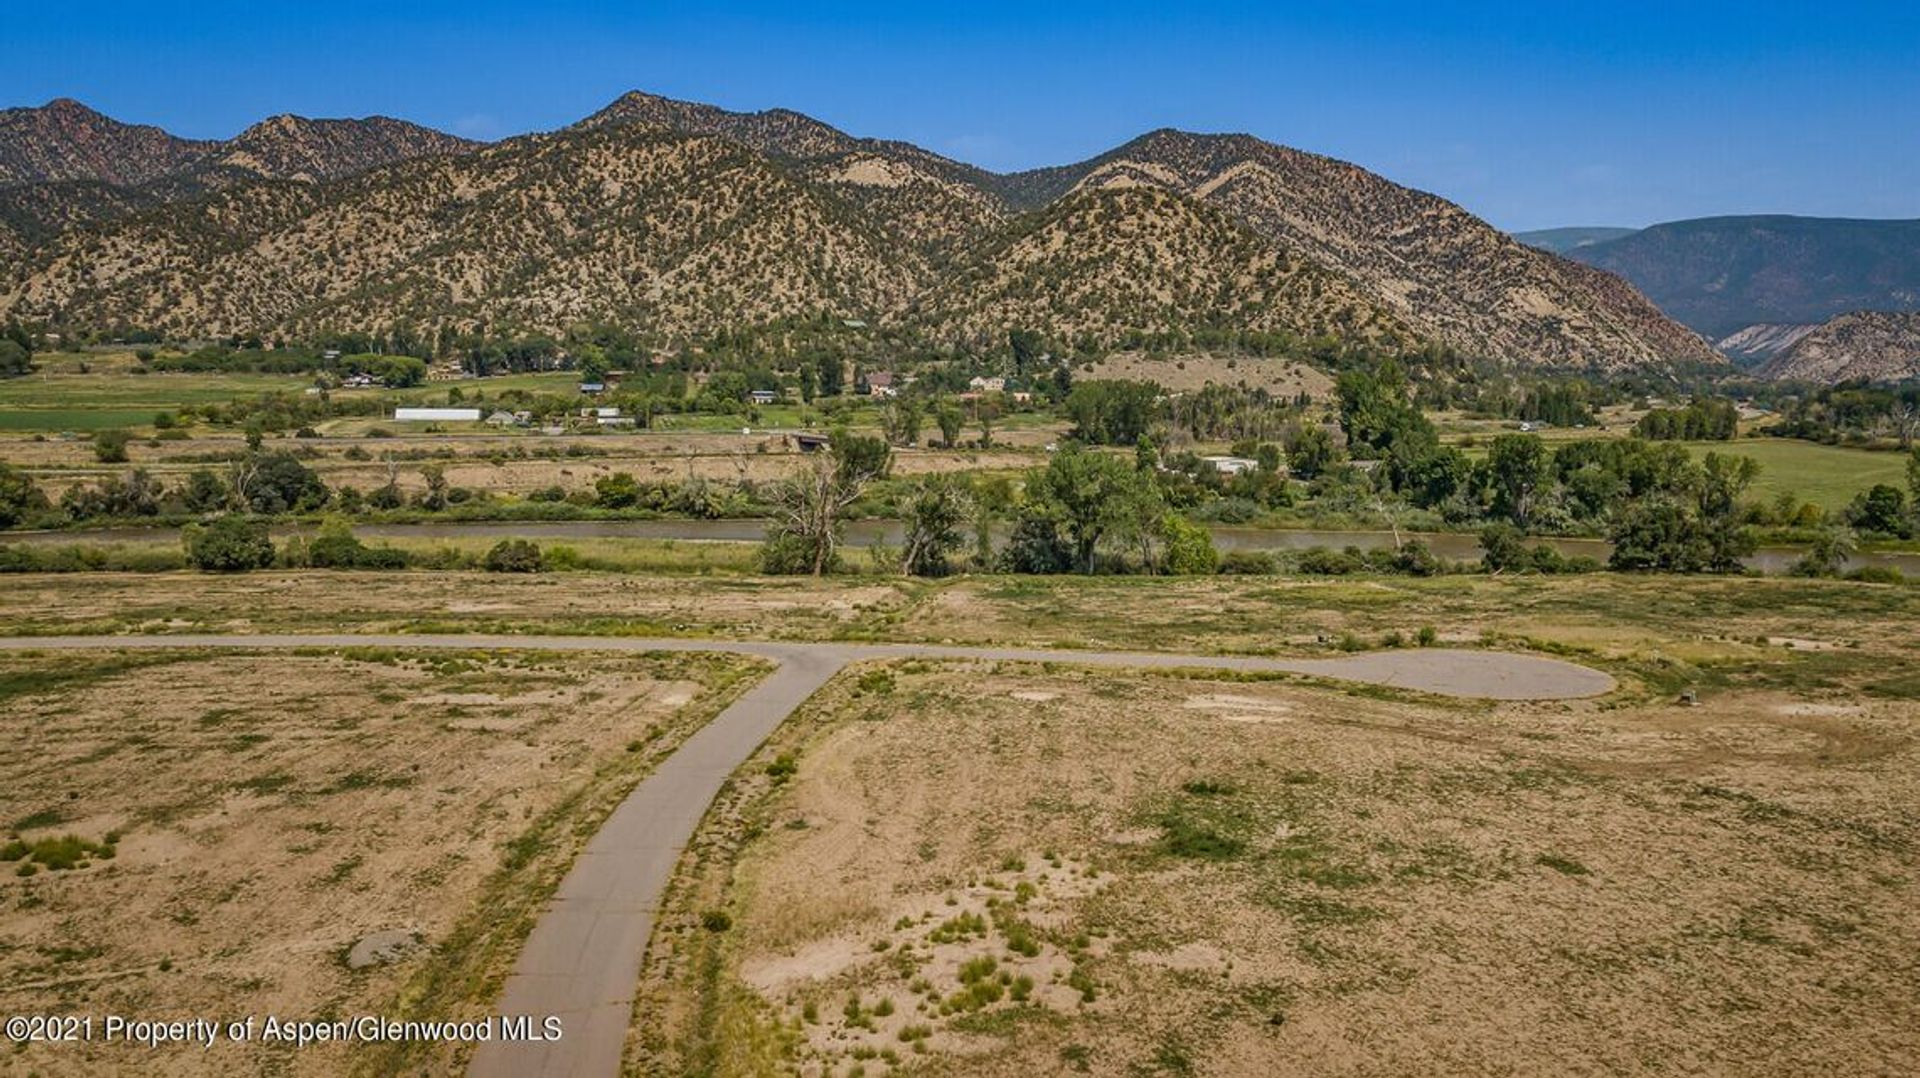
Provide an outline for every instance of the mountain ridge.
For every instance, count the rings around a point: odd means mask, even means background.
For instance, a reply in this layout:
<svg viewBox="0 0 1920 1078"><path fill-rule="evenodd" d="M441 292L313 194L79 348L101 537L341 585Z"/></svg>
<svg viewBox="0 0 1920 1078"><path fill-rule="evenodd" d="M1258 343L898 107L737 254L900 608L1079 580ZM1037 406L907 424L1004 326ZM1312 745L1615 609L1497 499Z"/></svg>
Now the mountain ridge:
<svg viewBox="0 0 1920 1078"><path fill-rule="evenodd" d="M481 145L417 134L374 148L380 163L329 170L311 155L247 152L251 178L229 160L163 181L177 186L133 207L83 188L61 188L83 206L62 217L43 206L38 229L13 227L23 264L0 283L0 312L203 334L312 332L329 319L351 324L521 325L549 330L581 318L651 318L663 337L683 340L739 322L839 310L979 339L1030 317L1055 336L1093 340L1221 326L1224 311L1263 328L1310 335L1333 331L1403 343L1434 342L1518 364L1613 367L1717 360L1709 344L1668 320L1624 281L1517 243L1458 206L1344 162L1237 134L1206 135L1159 128L1083 162L1013 174L991 173L903 142L855 137L790 109L743 113L634 91L568 128ZM317 140L309 120L267 120L248 132L285 128L300 147ZM86 224L83 209L91 202L125 216ZM1035 291L1067 289L1072 310ZM705 236L711 249L688 249L685 235ZM1061 232L1068 217L1092 232ZM1079 285L1101 279L1111 297ZM1165 197L1117 193L1151 187Z"/></svg>
<svg viewBox="0 0 1920 1078"><path fill-rule="evenodd" d="M265 178L310 181L335 179L417 156L469 151L483 144L392 117L316 118L283 113L257 122L230 139L184 140L156 126L125 124L64 96L39 107L0 109L0 186L70 181L97 181L134 189L228 169Z"/></svg>
<svg viewBox="0 0 1920 1078"><path fill-rule="evenodd" d="M1832 218L1771 214L1718 216L1662 223L1614 240L1574 249L1568 256L1625 277L1675 319L1710 338L1721 340L1756 324L1819 324L1835 316L1857 310L1920 311L1920 220Z"/></svg>
<svg viewBox="0 0 1920 1078"><path fill-rule="evenodd" d="M1764 377L1834 383L1847 381L1892 382L1920 379L1920 312L1855 311L1842 313L1802 334L1759 369Z"/></svg>

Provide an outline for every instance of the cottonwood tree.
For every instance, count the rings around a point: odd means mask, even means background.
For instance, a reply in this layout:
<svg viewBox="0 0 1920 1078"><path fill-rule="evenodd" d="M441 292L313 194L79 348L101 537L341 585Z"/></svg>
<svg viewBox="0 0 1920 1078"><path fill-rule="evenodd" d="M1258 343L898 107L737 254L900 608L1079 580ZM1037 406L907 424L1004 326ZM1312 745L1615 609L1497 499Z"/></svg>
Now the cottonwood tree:
<svg viewBox="0 0 1920 1078"><path fill-rule="evenodd" d="M902 563L903 570L910 575L932 577L943 576L952 570L948 557L966 542L964 527L973 512L972 501L966 488L952 476L936 475L922 481L906 505L906 527Z"/></svg>
<svg viewBox="0 0 1920 1078"><path fill-rule="evenodd" d="M1164 511L1164 504L1150 477L1123 458L1069 445L1056 454L1047 467L1031 473L1027 488L1030 513L1054 522L1071 548L1075 567L1086 574L1095 571L1097 549L1103 541L1127 544L1152 531Z"/></svg>
<svg viewBox="0 0 1920 1078"><path fill-rule="evenodd" d="M769 573L822 575L836 567L841 544L842 516L868 483L887 474L892 458L884 441L869 436L835 434L830 451L814 454L800 473L775 489L774 498L775 514L762 550L762 568Z"/></svg>
<svg viewBox="0 0 1920 1078"><path fill-rule="evenodd" d="M1487 462L1487 472L1494 495L1494 511L1524 530L1532 520L1537 494L1548 478L1546 449L1540 438L1526 434L1503 434L1493 440Z"/></svg>

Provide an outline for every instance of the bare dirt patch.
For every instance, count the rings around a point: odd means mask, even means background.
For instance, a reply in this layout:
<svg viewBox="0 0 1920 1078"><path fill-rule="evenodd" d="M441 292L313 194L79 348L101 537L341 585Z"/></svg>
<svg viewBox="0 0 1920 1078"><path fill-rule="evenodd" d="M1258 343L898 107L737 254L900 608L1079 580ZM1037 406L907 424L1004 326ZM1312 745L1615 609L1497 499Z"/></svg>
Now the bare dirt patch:
<svg viewBox="0 0 1920 1078"><path fill-rule="evenodd" d="M1904 958L1920 946L1920 763L1910 737L1920 706L1904 697L1854 701L1841 713L1828 695L1737 688L1709 694L1692 707L1610 700L1543 704L1453 705L1335 693L1297 685L1042 671L1011 664L901 664L890 681L841 679L742 775L743 799L711 817L662 924L629 1069L668 1074L697 1058L706 1073L844 1075L853 1067L945 1074L1555 1073L1576 1058L1601 1071L1641 1073L1674 1065L1730 1073L1901 1073L1920 1050L1920 972ZM724 931L699 929L698 910L725 911ZM1287 715L1288 722L1221 722L1229 715ZM1019 976L1032 978L1024 1001L1010 998Z"/></svg>
<svg viewBox="0 0 1920 1078"><path fill-rule="evenodd" d="M489 896L509 861L563 863L598 801L583 794L647 766L708 714L702 707L753 665L729 657L347 652L0 655L0 722L15 748L0 765L0 823L26 843L67 835L112 848L69 868L0 866L0 1010L11 1013L117 1014L157 1018L269 1014L293 1019L393 1013L404 990L461 1013L485 1013L497 973L486 960L464 966L464 990L428 990L420 978L451 960L512 957L514 925L488 919L514 910L513 896ZM293 1051L238 1047L155 1053L98 1044L30 1046L7 1065L50 1073L340 1073L360 1058L336 1046ZM579 820L541 831L538 851L513 846L562 806L577 802ZM541 886L537 874L518 881L530 892Z"/></svg>

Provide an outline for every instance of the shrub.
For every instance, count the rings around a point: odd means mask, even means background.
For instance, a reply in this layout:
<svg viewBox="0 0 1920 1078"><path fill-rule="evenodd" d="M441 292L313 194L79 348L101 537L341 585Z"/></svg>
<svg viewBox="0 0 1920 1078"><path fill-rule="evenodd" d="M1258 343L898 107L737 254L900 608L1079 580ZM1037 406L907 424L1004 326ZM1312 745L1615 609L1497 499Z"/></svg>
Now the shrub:
<svg viewBox="0 0 1920 1078"><path fill-rule="evenodd" d="M202 571L221 572L244 572L273 565L275 553L265 521L229 514L216 519L211 524L190 526L183 531L183 543L189 564Z"/></svg>
<svg viewBox="0 0 1920 1078"><path fill-rule="evenodd" d="M104 463L121 463L128 461L127 446L130 440L130 434L124 430L100 430L94 436L92 444L97 461Z"/></svg>
<svg viewBox="0 0 1920 1078"><path fill-rule="evenodd" d="M796 758L790 753L781 753L765 767L765 772L776 784L783 783L797 773L798 767Z"/></svg>
<svg viewBox="0 0 1920 1078"><path fill-rule="evenodd" d="M483 559L483 567L490 572L535 573L543 571L545 565L539 547L529 540L513 538L503 540L490 549Z"/></svg>
<svg viewBox="0 0 1920 1078"><path fill-rule="evenodd" d="M701 924L708 932L719 933L729 930L732 926L732 921L729 914L721 910L707 910L701 916Z"/></svg>
<svg viewBox="0 0 1920 1078"><path fill-rule="evenodd" d="M783 531L769 535L760 550L759 560L762 572L771 575L803 575L812 573L816 551L815 544L803 536ZM837 549L825 568L830 572L838 568L840 560Z"/></svg>
<svg viewBox="0 0 1920 1078"><path fill-rule="evenodd" d="M1211 575L1219 567L1219 555L1207 530L1177 514L1169 513L1163 519L1162 524L1166 539L1165 565L1168 573L1176 575Z"/></svg>
<svg viewBox="0 0 1920 1078"><path fill-rule="evenodd" d="M1348 552L1336 551L1323 547L1314 547L1300 553L1295 564L1301 573L1311 575L1345 575L1359 571L1364 568L1364 560Z"/></svg>
<svg viewBox="0 0 1920 1078"><path fill-rule="evenodd" d="M1224 553L1221 557L1218 570L1222 575L1268 575L1278 571L1278 561L1272 554L1264 551L1254 551L1233 550Z"/></svg>

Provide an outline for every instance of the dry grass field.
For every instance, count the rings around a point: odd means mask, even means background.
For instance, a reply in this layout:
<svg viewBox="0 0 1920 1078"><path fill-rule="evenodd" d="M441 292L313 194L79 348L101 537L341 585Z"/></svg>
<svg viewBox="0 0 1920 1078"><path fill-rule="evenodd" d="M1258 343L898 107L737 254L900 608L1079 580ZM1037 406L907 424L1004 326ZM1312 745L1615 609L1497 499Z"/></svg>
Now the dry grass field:
<svg viewBox="0 0 1920 1078"><path fill-rule="evenodd" d="M661 434L547 439L532 437L415 437L388 439L284 439L265 443L269 450L297 452L329 487L352 486L366 494L392 479L410 495L425 489L424 467L439 466L450 485L517 497L552 486L591 493L595 479L625 471L644 481L774 482L789 477L801 466L799 450L781 435L757 434ZM34 440L0 439L0 459L27 470L55 502L68 487L141 468L172 486L202 467L223 474L227 459L244 448L239 438L198 438L186 441L130 444L128 464L98 464L90 440ZM893 473L905 477L937 473L1020 470L1043 462L1039 446L1058 437L1056 431L1026 430L996 436L997 448L983 450L900 449L895 452Z"/></svg>
<svg viewBox="0 0 1920 1078"><path fill-rule="evenodd" d="M1085 671L1066 666L907 662L847 671L788 722L730 783L682 863L651 949L626 1068L632 1074L1905 1073L1920 1047L1920 590L1850 582L1650 577L769 579L719 571L711 575L274 573L13 575L0 599L0 632L550 632L649 636L918 641L1315 655L1413 644L1422 628L1443 642L1562 654L1613 673L1621 687L1607 698L1553 705L1465 703L1301 679ZM7 1005L90 1009L157 1001L467 1014L491 998L512 932L487 938L473 926L475 908L527 916L572 849L570 842L513 844L530 833L579 835L612 794L714 706L745 669L731 660L447 657L430 665L382 653L13 656L0 668L0 718L35 733L0 793L0 819L29 840L71 834L115 853L86 867L2 878L1 984L27 984ZM381 931L420 931L426 947L397 966L342 966L343 948ZM457 1059L372 1057L351 1061L374 1074ZM672 719L604 700L662 701L693 692ZM630 755L638 711L670 730ZM338 1070L339 1057L301 1055L277 1063ZM515 849L540 849L538 862L509 871Z"/></svg>
<svg viewBox="0 0 1920 1078"><path fill-rule="evenodd" d="M13 846L0 872L0 1012L149 1016L153 1018L383 1015L446 1018L486 1014L535 912L587 834L636 781L760 669L741 657L358 651L17 654L0 655L0 724L12 749L0 763L0 824ZM408 1059L336 1046L279 1051L224 1043L214 1049L149 1053L109 1044L0 1047L0 1071L22 1074L390 1073ZM449 1070L452 1060L430 1052L414 1062Z"/></svg>
<svg viewBox="0 0 1920 1078"><path fill-rule="evenodd" d="M1920 1049L1920 893L1920 760L1912 741L1920 704L1865 695L1858 684L1796 692L1732 685L1687 708L1661 700L1482 706L1262 681L1084 673L1007 665L908 665L845 675L747 768L695 843L656 939L627 1061L629 1074L981 1075L1518 1074L1608 1073L1907 1074Z"/></svg>

